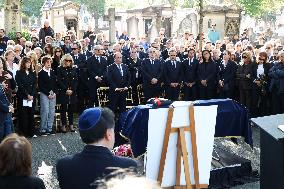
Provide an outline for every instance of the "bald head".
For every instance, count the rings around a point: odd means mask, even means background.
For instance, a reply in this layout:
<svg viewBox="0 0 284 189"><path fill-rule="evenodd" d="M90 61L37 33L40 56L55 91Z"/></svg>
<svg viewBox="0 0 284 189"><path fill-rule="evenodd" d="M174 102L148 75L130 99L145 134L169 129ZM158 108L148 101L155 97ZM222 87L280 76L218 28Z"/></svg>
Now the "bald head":
<svg viewBox="0 0 284 189"><path fill-rule="evenodd" d="M114 62L117 64L121 64L122 62L122 54L119 52L115 52L114 55Z"/></svg>

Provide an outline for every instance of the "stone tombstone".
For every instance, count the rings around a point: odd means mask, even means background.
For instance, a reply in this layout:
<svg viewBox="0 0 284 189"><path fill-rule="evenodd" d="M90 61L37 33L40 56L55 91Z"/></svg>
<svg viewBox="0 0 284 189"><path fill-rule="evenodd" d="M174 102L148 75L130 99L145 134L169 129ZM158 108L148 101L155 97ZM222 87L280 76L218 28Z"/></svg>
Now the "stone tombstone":
<svg viewBox="0 0 284 189"><path fill-rule="evenodd" d="M6 32L7 33L13 30L20 31L21 31L21 20L22 8L21 3L22 5L22 0L5 0L4 7L4 24Z"/></svg>
<svg viewBox="0 0 284 189"><path fill-rule="evenodd" d="M134 16L133 16L128 19L127 20L127 30L130 37L135 37L137 40L139 36L138 25L138 18L137 18Z"/></svg>
<svg viewBox="0 0 284 189"><path fill-rule="evenodd" d="M151 25L149 29L149 34L148 39L149 37L150 42L153 42L156 37L158 37L158 32L157 28L156 21L155 19L151 19L153 20Z"/></svg>
<svg viewBox="0 0 284 189"><path fill-rule="evenodd" d="M192 14L189 14L180 22L178 32L179 34L183 34L185 31L189 31L190 32L196 36L197 36L198 32L198 30L197 15L194 13L190 13Z"/></svg>

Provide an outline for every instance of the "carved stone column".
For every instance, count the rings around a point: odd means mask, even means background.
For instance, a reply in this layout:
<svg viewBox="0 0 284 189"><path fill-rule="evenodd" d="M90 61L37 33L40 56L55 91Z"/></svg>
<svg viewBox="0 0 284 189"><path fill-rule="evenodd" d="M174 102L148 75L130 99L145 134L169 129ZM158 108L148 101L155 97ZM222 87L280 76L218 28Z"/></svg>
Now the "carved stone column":
<svg viewBox="0 0 284 189"><path fill-rule="evenodd" d="M13 30L20 31L21 31L21 23L22 5L22 0L5 0L4 9L4 24L6 32L7 33Z"/></svg>

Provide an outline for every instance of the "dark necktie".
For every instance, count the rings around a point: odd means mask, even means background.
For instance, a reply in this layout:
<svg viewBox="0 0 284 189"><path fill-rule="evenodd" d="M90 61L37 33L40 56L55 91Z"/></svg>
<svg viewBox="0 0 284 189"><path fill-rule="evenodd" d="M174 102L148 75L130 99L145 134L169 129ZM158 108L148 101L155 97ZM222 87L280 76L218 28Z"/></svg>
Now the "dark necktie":
<svg viewBox="0 0 284 189"><path fill-rule="evenodd" d="M123 72L121 64L118 65L121 76L123 76Z"/></svg>
<svg viewBox="0 0 284 189"><path fill-rule="evenodd" d="M175 61L172 61L172 66L173 64L174 68L176 68L176 64Z"/></svg>

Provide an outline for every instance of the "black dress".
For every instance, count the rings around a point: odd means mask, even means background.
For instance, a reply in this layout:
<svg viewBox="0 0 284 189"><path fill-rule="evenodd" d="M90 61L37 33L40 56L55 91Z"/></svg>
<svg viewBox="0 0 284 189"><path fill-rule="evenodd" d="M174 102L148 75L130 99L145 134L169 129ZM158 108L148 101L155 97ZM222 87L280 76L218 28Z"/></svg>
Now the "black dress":
<svg viewBox="0 0 284 189"><path fill-rule="evenodd" d="M18 87L17 95L18 107L19 129L22 133L24 136L31 137L34 135L35 126L34 125L34 113L36 94L36 73L34 72L29 72L27 75L27 72L23 70L19 70L18 72L17 70L16 77L15 77ZM33 96L34 100L33 101L32 106L33 107L23 106L23 100L27 100L28 99L28 95Z"/></svg>
<svg viewBox="0 0 284 189"><path fill-rule="evenodd" d="M30 176L1 176L0 179L0 188L3 189L7 188L8 189L44 189L46 188L42 179L36 177Z"/></svg>

